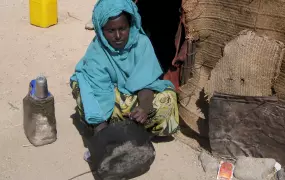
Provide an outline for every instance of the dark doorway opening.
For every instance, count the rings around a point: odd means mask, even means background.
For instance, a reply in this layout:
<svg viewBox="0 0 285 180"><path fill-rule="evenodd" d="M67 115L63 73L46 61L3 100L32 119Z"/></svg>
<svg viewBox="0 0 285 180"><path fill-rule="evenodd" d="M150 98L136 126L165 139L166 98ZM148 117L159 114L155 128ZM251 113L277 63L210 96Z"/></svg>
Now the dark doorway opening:
<svg viewBox="0 0 285 180"><path fill-rule="evenodd" d="M138 0L137 5L142 18L142 25L144 30L148 35L152 43L158 59L165 74L171 67L172 61L175 56L176 51L175 44L175 36L179 25L180 19L180 15L181 15L180 11L182 0L169 0L165 1L161 0Z"/></svg>

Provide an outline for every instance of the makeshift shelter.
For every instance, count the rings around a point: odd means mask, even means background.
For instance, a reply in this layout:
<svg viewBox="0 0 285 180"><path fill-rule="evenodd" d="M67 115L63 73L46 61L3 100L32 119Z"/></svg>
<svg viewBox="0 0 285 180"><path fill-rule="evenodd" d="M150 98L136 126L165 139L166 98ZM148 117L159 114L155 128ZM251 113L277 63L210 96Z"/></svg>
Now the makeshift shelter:
<svg viewBox="0 0 285 180"><path fill-rule="evenodd" d="M179 95L179 109L181 118L189 127L200 135L210 138L212 150L218 154L226 156L244 155L262 157L273 157L285 165L285 157L280 155L285 145L285 118L283 114L285 94L285 0L182 0L181 4L176 1L150 1L142 14L143 23L150 36L159 59L165 71L164 79L169 79L175 84ZM240 106L255 108L250 111L240 108ZM216 92L225 94L217 94L209 104L210 98ZM140 0L137 2L146 4L147 0ZM277 155L272 154L270 149L274 149ZM263 143L274 141L268 146ZM210 124L210 135L209 132L209 121L212 117ZM257 136L261 133L266 136ZM181 5L180 14L178 10ZM251 136L255 138L246 139Z"/></svg>
<svg viewBox="0 0 285 180"><path fill-rule="evenodd" d="M207 136L207 130L208 104L206 100L204 89L211 75L212 70L223 56L225 45L230 41L237 37L239 33L245 30L251 30L262 36L266 36L281 43L285 41L285 2L281 0L253 0L249 1L245 0L231 0L227 1L219 0L182 0L182 7L181 22L176 37L176 42L177 52L172 64L175 68L170 69L165 76L166 79L170 79L178 86L180 101L180 114L182 119L195 131L203 136ZM275 68L274 78L270 86L280 99L285 99L285 61L281 51L279 54L283 60L280 68ZM183 42L183 32L185 26L185 42ZM248 79L244 79L244 83L248 83ZM259 91L258 87L254 91ZM262 54L267 52L263 52L259 50Z"/></svg>

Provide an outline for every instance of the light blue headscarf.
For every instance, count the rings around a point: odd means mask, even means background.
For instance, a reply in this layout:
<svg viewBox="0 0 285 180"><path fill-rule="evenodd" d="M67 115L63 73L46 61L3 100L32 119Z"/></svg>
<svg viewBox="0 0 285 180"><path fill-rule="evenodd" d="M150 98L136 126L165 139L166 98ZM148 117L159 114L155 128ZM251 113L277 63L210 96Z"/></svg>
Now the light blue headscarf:
<svg viewBox="0 0 285 180"><path fill-rule="evenodd" d="M159 64L151 43L147 36L144 33L141 26L141 18L138 13L137 6L130 0L99 0L95 6L92 19L94 24L97 36L93 40L89 46L85 55L79 62L76 67L75 72L71 78L71 81L77 81L79 85L82 103L83 105L86 121L91 124L98 124L108 119L112 114L115 104L115 95L114 90L116 86L123 94L134 94L138 91L145 88L160 92L164 91L169 86L173 87L172 82L158 79L163 73ZM120 14L124 11L128 13L132 16L132 23L128 42L123 50L118 51L111 47L103 35L102 28L107 22L109 18Z"/></svg>

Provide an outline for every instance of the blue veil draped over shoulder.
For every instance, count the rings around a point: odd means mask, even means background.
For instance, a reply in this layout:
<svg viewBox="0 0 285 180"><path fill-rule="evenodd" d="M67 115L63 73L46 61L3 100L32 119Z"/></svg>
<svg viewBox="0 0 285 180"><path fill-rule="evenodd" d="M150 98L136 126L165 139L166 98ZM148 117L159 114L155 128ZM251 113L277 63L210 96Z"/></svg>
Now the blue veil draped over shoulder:
<svg viewBox="0 0 285 180"><path fill-rule="evenodd" d="M149 38L144 33L141 26L141 18L138 12L137 6L130 0L99 0L94 8L92 18L96 33L96 36L90 44L84 57L80 60L76 66L75 71L71 78L71 81L77 81L80 89L80 93L85 115L85 120L91 124L98 124L109 119L112 114L115 103L115 88L116 86L121 93L132 95L138 91L145 88L160 92L164 91L168 87L173 87L172 82L165 80L159 80L159 78L163 73L160 66ZM102 28L107 22L109 18L120 14L124 12L130 13L132 20L128 42L123 50L117 50L110 46L103 34Z"/></svg>

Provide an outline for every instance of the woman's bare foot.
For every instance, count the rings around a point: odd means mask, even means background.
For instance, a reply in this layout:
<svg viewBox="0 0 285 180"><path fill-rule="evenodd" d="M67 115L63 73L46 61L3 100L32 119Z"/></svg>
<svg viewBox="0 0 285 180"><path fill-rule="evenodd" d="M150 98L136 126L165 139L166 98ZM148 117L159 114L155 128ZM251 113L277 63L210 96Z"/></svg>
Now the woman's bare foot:
<svg viewBox="0 0 285 180"><path fill-rule="evenodd" d="M90 30L94 30L94 26L91 18L85 25L85 29Z"/></svg>
<svg viewBox="0 0 285 180"><path fill-rule="evenodd" d="M86 162L91 163L92 163L91 159L91 155L88 149L84 154L83 158Z"/></svg>

